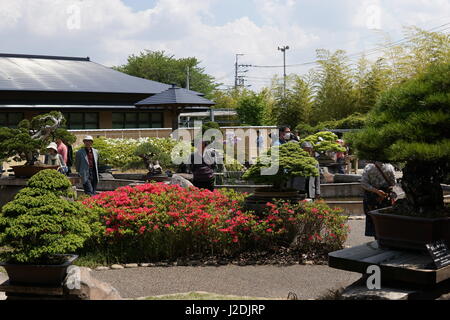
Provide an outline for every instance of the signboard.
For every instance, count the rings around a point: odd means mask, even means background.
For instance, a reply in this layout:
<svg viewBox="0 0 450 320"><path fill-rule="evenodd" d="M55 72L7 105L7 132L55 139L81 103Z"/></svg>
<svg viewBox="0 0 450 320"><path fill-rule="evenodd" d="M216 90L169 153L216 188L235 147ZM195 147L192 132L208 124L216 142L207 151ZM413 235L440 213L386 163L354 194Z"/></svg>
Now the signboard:
<svg viewBox="0 0 450 320"><path fill-rule="evenodd" d="M438 270L439 269L450 265L450 253L449 249L444 241L439 241L434 243L425 245L427 248Z"/></svg>

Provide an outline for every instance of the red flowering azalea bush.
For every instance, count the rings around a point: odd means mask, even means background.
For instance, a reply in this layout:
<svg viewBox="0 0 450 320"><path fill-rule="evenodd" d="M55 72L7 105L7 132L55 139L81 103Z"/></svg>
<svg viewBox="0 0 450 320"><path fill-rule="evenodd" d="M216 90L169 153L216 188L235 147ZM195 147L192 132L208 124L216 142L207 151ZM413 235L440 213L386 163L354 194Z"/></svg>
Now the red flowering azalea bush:
<svg viewBox="0 0 450 320"><path fill-rule="evenodd" d="M135 259L144 260L173 258L194 253L219 253L229 254L241 248L241 237L250 230L255 220L254 215L240 211L240 199L231 197L219 192L195 188L185 189L177 185L168 185L159 183L120 188L115 191L102 193L94 197L84 200L83 204L89 208L94 222L102 226L97 228L97 236L91 242L92 246L106 245L105 247L111 254L128 259ZM228 195L233 194L227 191Z"/></svg>
<svg viewBox="0 0 450 320"><path fill-rule="evenodd" d="M348 218L342 214L343 210L339 208L332 209L323 201L317 201L313 202L303 201L296 203L292 203L284 201L279 201L274 203L267 203L265 218L260 221L259 228L270 231L274 234L279 235L272 241L276 241L281 245L290 245L304 253L316 252L325 254L342 248L348 236L349 228L346 223Z"/></svg>
<svg viewBox="0 0 450 320"><path fill-rule="evenodd" d="M297 237L296 241L304 247L314 244L326 244L333 248L343 244L346 235L345 228L339 229L346 219L322 203L315 204L299 203L294 205L281 203L271 205L269 211L261 217L241 210L244 195L229 190L212 192L208 190L193 187L186 189L176 185L167 185L162 182L131 187L124 187L111 192L106 192L84 200L83 204L88 208L95 234L85 250L101 250L107 255L109 262L147 261L179 258L193 254L206 255L210 254L231 255L244 251L270 248L292 242L299 232L306 232L305 236Z"/></svg>

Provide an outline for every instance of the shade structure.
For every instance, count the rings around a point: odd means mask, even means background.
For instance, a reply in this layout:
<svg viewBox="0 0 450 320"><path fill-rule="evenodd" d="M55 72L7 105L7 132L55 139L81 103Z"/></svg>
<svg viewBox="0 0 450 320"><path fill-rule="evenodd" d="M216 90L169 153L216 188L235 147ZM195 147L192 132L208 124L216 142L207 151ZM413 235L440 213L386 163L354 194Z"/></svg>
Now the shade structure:
<svg viewBox="0 0 450 320"><path fill-rule="evenodd" d="M162 92L149 97L136 103L135 106L139 108L152 108L156 106L163 106L172 111L173 115L172 129L174 130L178 128L178 115L186 109L186 108L195 106L198 111L210 110L209 106L215 105L215 103L188 90L172 85L172 87Z"/></svg>

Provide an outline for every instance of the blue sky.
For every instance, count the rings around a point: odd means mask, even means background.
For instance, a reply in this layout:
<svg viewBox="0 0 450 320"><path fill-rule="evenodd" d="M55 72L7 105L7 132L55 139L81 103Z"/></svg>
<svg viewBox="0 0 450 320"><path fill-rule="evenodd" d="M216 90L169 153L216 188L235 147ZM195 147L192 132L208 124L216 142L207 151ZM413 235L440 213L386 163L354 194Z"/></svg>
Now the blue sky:
<svg viewBox="0 0 450 320"><path fill-rule="evenodd" d="M350 53L360 52L376 47L387 37L396 40L402 38L402 26L416 25L428 29L450 22L450 1L446 0L238 0L11 0L0 0L0 52L77 56L89 56L93 61L110 66L124 64L128 56L146 50L163 50L178 57L194 56L200 59L205 70L225 84L233 84L235 53L244 53L241 63L260 65L282 65L282 54L276 47L288 44L291 49L286 52L287 64L294 64L311 61L315 58L315 50L322 47L330 50L343 49ZM248 83L256 90L269 83L272 75L282 75L282 68L250 68ZM309 67L288 67L288 73L306 73Z"/></svg>

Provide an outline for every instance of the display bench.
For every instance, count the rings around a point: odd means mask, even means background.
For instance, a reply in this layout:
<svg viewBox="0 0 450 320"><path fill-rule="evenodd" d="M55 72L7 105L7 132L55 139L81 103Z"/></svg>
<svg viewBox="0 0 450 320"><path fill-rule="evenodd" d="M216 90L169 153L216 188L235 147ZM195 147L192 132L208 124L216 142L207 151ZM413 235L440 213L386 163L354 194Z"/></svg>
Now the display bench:
<svg viewBox="0 0 450 320"><path fill-rule="evenodd" d="M380 248L377 241L373 241L365 244L329 253L329 267L337 269L360 273L363 277L359 281L344 290L344 297L355 299L435 299L438 297L445 297L450 298L450 265L440 268L436 268L434 260L428 252L391 250L386 248ZM368 274L368 268L372 266L378 266L380 271L381 283L381 290L371 290L367 288L366 279L372 274Z"/></svg>

